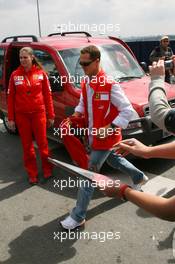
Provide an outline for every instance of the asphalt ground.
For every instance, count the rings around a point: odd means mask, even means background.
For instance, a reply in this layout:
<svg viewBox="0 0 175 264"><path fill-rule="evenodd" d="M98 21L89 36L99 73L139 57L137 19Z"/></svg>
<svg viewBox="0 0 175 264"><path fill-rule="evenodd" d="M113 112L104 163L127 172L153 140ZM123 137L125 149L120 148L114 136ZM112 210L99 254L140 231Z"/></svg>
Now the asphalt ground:
<svg viewBox="0 0 175 264"><path fill-rule="evenodd" d="M73 176L60 169L54 168L54 178L45 184L40 183L36 186L31 187L28 183L26 173L23 167L22 156L22 150L20 140L18 136L10 135L6 133L2 125L0 125L0 264L48 264L67 263L71 264L78 263L99 264L104 263L117 264L115 263L130 264L156 264L175 263L172 246L175 229L174 223L161 220L154 217L129 202L122 202L117 199L112 199L104 196L100 191L96 190L88 210L86 225L78 230L67 234L59 225L59 221L67 216L76 201L77 187L72 188L68 187L61 190L57 183L68 181ZM136 159L132 161L152 179L159 176L174 180L174 169L175 161L159 159L146 160L140 159ZM50 143L54 157L63 161L70 162L70 158L64 148L54 143ZM107 166L104 166L101 173L116 176L124 182L129 182L128 177L117 172ZM39 176L42 180L42 171ZM38 165L40 166L39 158Z"/></svg>

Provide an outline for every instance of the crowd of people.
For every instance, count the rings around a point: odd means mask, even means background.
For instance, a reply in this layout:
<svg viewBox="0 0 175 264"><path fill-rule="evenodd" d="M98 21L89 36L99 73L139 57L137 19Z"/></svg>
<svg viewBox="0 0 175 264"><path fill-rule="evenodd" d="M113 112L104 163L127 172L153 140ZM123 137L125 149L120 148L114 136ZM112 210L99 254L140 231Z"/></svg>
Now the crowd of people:
<svg viewBox="0 0 175 264"><path fill-rule="evenodd" d="M122 140L121 129L126 128L134 113L134 109L121 88L118 83L109 81L100 64L101 54L99 50L96 46L91 45L81 49L79 62L87 78L82 81L82 90L79 103L75 109L74 117L85 117L86 126L91 132L94 127L97 131L96 135L89 134L88 140L90 149L90 155L88 169L95 172L99 172L103 164L106 160L115 168L130 176L133 182L132 187L122 183L119 187L114 186L106 187L104 191L106 195L125 199L130 201L149 212L160 218L171 221L175 221L175 212L173 208L175 205L175 196L167 199L141 192L141 186L149 180L146 175L125 158L125 153L131 153L137 156L145 158L168 158L175 159L175 142L162 145L149 147L143 144L136 139ZM8 91L8 112L9 128L14 131L17 127L22 142L24 163L28 176L29 181L32 185L38 183L38 171L33 141L34 138L38 146L42 162L43 175L44 181L52 177L52 165L47 161L50 154L46 134L47 127L52 126L54 122L54 111L49 81L46 73L34 55L32 48L25 47L20 50L19 56L20 60L20 66L11 75ZM175 133L175 111L169 106L164 88L164 80L169 82L173 69L166 69L164 65L166 60L174 60L174 56L169 44L169 40L167 36L161 37L160 46L151 51L150 58L153 64L149 67L151 79L149 90L149 104L151 117L154 123L162 129L173 134ZM66 229L73 229L84 224L88 207L94 191L93 185L88 184L79 188L76 205L72 210L69 216L60 223ZM117 154L114 148L116 146L122 154ZM101 76L103 76L103 87L100 83ZM112 134L108 134L108 128L112 129ZM96 82L93 81L95 76ZM103 135L101 132L103 127Z"/></svg>

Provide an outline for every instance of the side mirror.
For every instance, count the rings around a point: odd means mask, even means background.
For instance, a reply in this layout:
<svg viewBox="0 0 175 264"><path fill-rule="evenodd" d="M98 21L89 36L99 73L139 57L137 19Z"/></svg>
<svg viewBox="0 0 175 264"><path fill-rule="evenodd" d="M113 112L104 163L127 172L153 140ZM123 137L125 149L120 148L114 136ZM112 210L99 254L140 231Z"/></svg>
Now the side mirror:
<svg viewBox="0 0 175 264"><path fill-rule="evenodd" d="M145 72L147 73L148 71L148 66L146 62L140 62L140 65L144 71Z"/></svg>

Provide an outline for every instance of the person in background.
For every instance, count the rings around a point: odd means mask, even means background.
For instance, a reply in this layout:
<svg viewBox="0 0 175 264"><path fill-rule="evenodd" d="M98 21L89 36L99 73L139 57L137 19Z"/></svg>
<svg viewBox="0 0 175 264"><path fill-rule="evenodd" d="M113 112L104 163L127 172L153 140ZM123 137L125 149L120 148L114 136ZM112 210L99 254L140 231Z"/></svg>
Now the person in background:
<svg viewBox="0 0 175 264"><path fill-rule="evenodd" d="M38 183L38 173L35 150L34 151L33 139L35 139L38 146L42 162L44 178L46 180L52 176L52 165L48 161L49 149L46 134L46 127L54 124L54 113L51 90L48 78L42 67L34 56L33 51L30 47L23 47L19 53L20 65L16 70L12 72L9 83L8 92L8 121L9 127L13 132L17 128L22 142L24 163L27 173L28 173L29 183L33 185Z"/></svg>
<svg viewBox="0 0 175 264"><path fill-rule="evenodd" d="M156 62L161 59L162 60L167 61L173 59L173 52L170 46L169 45L169 37L167 36L163 36L160 41L160 45L154 48L149 57L149 59L151 63L155 61ZM165 81L169 83L170 83L170 77L172 73L172 70L168 68L165 72Z"/></svg>
<svg viewBox="0 0 175 264"><path fill-rule="evenodd" d="M174 135L175 133L175 110L170 107L167 100L166 95L164 88L164 81L165 69L163 60L159 60L158 63L154 61L150 68L151 82L149 87L150 91L149 96L150 111L151 117L158 126ZM143 209L159 218L169 221L175 221L175 196L167 198L160 197L146 193L142 193L132 189L131 187L125 184L121 184L119 188L113 186L105 188L104 192L107 196L114 197L122 198L128 200ZM124 140L118 144L118 151L124 155L131 153L136 156L146 158L160 158L175 159L175 142L173 142L156 146L146 146L137 140L133 138L134 139Z"/></svg>

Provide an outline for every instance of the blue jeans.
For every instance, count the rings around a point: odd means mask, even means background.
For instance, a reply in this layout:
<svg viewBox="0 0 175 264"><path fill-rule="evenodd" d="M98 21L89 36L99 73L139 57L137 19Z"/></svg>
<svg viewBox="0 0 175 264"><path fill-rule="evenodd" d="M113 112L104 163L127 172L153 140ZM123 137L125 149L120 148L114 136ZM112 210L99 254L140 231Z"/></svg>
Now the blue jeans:
<svg viewBox="0 0 175 264"><path fill-rule="evenodd" d="M144 173L138 169L127 160L125 158L118 155L113 151L107 150L105 150L95 151L93 149L90 155L89 170L99 172L106 159L110 165L114 168L118 169L124 173L128 174L132 179L133 183L136 184L142 181ZM71 216L75 221L80 222L84 219L85 219L88 206L91 199L94 191L94 187L91 184L91 182L86 180L83 185L79 188L78 193L76 205L73 209L71 213Z"/></svg>

